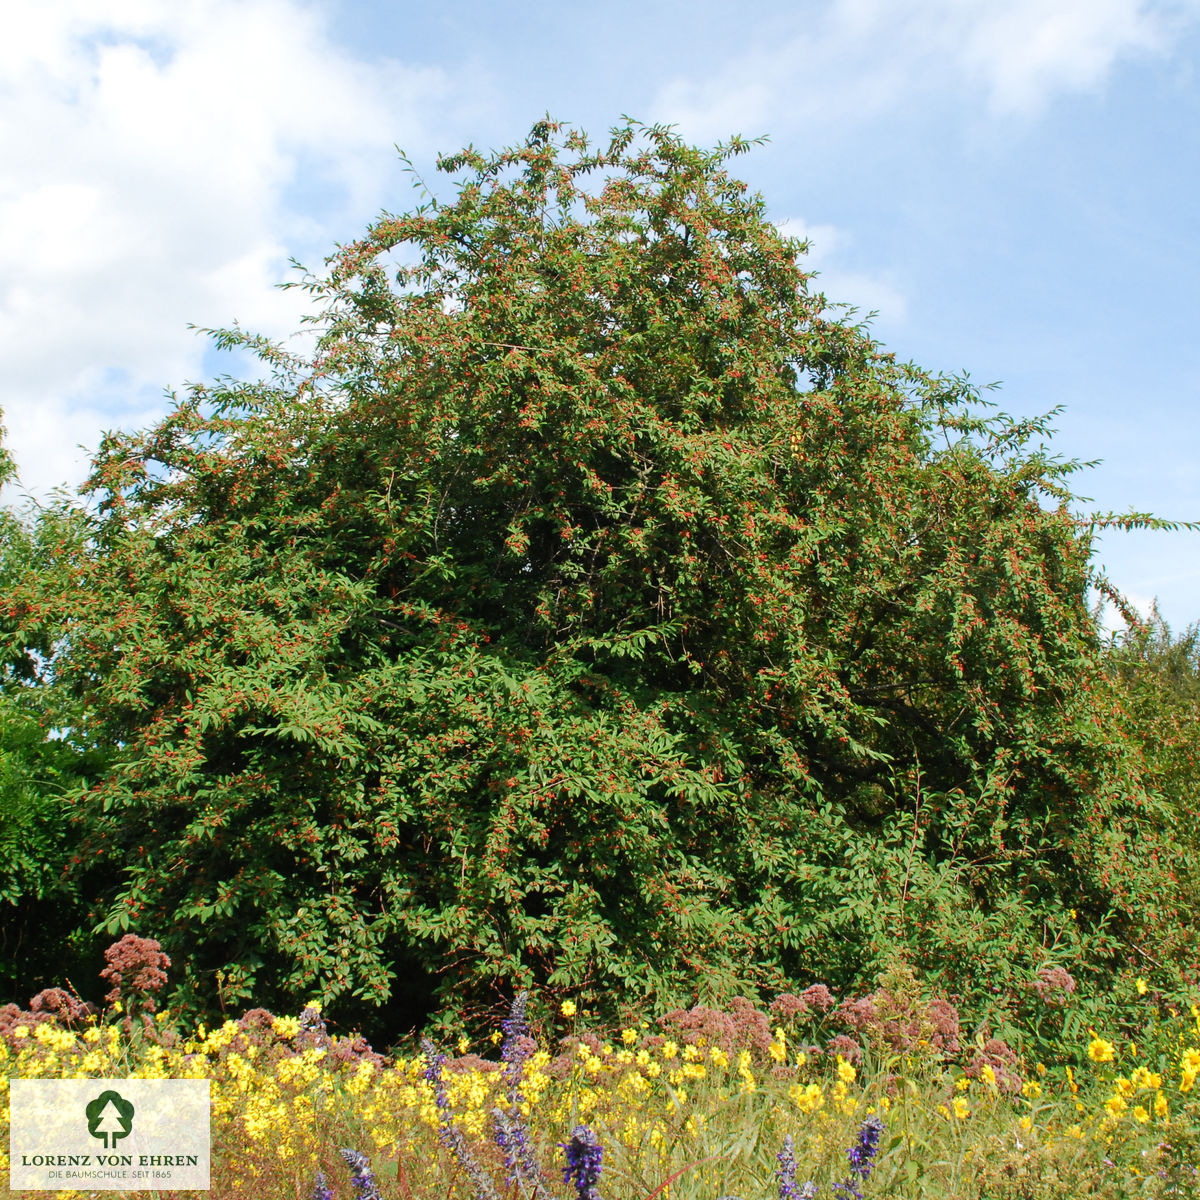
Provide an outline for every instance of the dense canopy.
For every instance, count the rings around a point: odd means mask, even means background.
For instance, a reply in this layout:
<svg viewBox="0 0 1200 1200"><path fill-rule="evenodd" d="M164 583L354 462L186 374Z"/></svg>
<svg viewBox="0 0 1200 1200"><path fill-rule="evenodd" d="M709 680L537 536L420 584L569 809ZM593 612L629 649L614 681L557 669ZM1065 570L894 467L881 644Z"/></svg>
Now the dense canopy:
<svg viewBox="0 0 1200 1200"><path fill-rule="evenodd" d="M1137 950L1186 973L1194 953L1166 855L1172 812L1144 783L1142 757L1120 737L1086 589L1095 581L1089 529L1070 512L1069 472L1039 446L1046 424L993 415L972 386L899 363L816 288L802 252L725 166L748 142L700 151L664 128L624 124L601 149L570 128L544 121L515 149L443 159L453 195L377 221L313 278L315 349L301 356L234 327L216 340L259 353L268 378L193 387L153 429L106 438L89 481L98 515L65 523L56 566L9 592L8 622L56 636L55 676L112 758L75 801L84 861L114 864L92 920L160 939L190 1002L282 1004L317 993L346 1018L396 1030L436 1012L494 1013L518 987L536 986L542 1005L570 995L605 1011L868 978L899 955L951 991L1022 981L1069 954L1103 975Z"/></svg>

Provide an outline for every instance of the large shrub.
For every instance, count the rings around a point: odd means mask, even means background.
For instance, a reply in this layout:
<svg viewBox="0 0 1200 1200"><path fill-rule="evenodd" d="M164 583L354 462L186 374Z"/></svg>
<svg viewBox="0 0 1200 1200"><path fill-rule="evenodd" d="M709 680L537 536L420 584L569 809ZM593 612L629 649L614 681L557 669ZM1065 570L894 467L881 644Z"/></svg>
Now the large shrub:
<svg viewBox="0 0 1200 1200"><path fill-rule="evenodd" d="M519 985L602 1004L671 1005L806 982L869 979L898 953L960 992L1024 981L1054 956L1083 957L1101 980L1135 944L1150 944L1175 984L1194 953L1162 858L1163 804L1142 785L1140 759L1118 740L1087 597L1091 537L1070 513L1066 465L1036 446L1045 424L991 416L973 387L899 363L812 286L798 242L783 236L725 164L746 142L703 152L661 128L621 126L602 150L571 129L543 121L518 148L444 159L453 195L376 223L310 280L319 340L307 358L233 328L216 339L255 350L272 371L262 383L194 386L153 429L104 440L90 482L99 513L90 538L8 603L14 619L59 600L58 678L86 705L91 730L116 748L113 766L77 803L91 850L123 869L96 919L160 938L194 1002L319 994L358 1022L380 1005L394 1026L436 1011L494 1009Z"/></svg>

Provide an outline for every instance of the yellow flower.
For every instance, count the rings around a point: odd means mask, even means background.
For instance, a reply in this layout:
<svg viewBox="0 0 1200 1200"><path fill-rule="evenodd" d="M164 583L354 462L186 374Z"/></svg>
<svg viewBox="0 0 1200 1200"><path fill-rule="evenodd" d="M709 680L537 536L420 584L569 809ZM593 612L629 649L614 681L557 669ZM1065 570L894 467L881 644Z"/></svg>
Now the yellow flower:
<svg viewBox="0 0 1200 1200"><path fill-rule="evenodd" d="M560 1006L560 1012L565 1017L571 1017L575 1015L577 1010L575 1003L570 1000L564 1000Z"/></svg>
<svg viewBox="0 0 1200 1200"><path fill-rule="evenodd" d="M953 1104L953 1109L955 1117L959 1119L966 1119L970 1113L970 1107L967 1101L964 1097L960 1096L954 1099Z"/></svg>
<svg viewBox="0 0 1200 1200"><path fill-rule="evenodd" d="M494 1046L501 1042L503 1035L501 1031L495 1030L490 1035L489 1039Z"/></svg>
<svg viewBox="0 0 1200 1200"><path fill-rule="evenodd" d="M677 1044L672 1040L667 1040L661 1047L661 1055L663 1059L668 1060L673 1059L677 1056L678 1050Z"/></svg>
<svg viewBox="0 0 1200 1200"><path fill-rule="evenodd" d="M1200 1050L1194 1048L1190 1048L1185 1051L1181 1057L1181 1064L1184 1069L1193 1073L1200 1072Z"/></svg>
<svg viewBox="0 0 1200 1200"><path fill-rule="evenodd" d="M1066 1132L1067 1136L1077 1139L1082 1139L1084 1135L1081 1126L1078 1124L1074 1124L1067 1129Z"/></svg>
<svg viewBox="0 0 1200 1200"><path fill-rule="evenodd" d="M272 1022L272 1030L279 1038L294 1038L300 1033L300 1021L294 1017L275 1017Z"/></svg>
<svg viewBox="0 0 1200 1200"><path fill-rule="evenodd" d="M1036 1065L1036 1071L1039 1076L1044 1076L1047 1072L1047 1068L1044 1063L1038 1062Z"/></svg>
<svg viewBox="0 0 1200 1200"><path fill-rule="evenodd" d="M980 1072L982 1079L987 1083L993 1087L997 1086L997 1082L994 1070L991 1065L985 1063Z"/></svg>
<svg viewBox="0 0 1200 1200"><path fill-rule="evenodd" d="M1104 1106L1114 1118L1119 1118L1126 1110L1128 1106L1126 1101L1121 1095L1113 1095L1106 1101Z"/></svg>
<svg viewBox="0 0 1200 1200"><path fill-rule="evenodd" d="M854 1082L856 1078L856 1072L854 1067L843 1059L841 1055L838 1055L837 1073L840 1080L847 1084Z"/></svg>
<svg viewBox="0 0 1200 1200"><path fill-rule="evenodd" d="M1023 1095L1032 1099L1042 1096L1042 1088L1040 1083L1035 1080L1028 1080L1022 1086L1021 1090Z"/></svg>
<svg viewBox="0 0 1200 1200"><path fill-rule="evenodd" d="M1155 1115L1162 1119L1166 1119L1169 1114L1168 1102L1164 1094L1160 1091L1156 1095L1154 1106Z"/></svg>
<svg viewBox="0 0 1200 1200"><path fill-rule="evenodd" d="M1133 1115L1136 1120L1141 1123L1145 1123L1149 1121L1150 1117L1149 1111L1142 1105L1137 1105L1133 1110Z"/></svg>
<svg viewBox="0 0 1200 1200"><path fill-rule="evenodd" d="M1088 1047L1088 1056L1095 1062L1101 1063L1113 1061L1115 1056L1114 1047L1112 1043L1097 1036L1094 1036Z"/></svg>
<svg viewBox="0 0 1200 1200"><path fill-rule="evenodd" d="M470 1045L469 1039L465 1036L460 1036L457 1043L457 1048L460 1055L465 1055Z"/></svg>
<svg viewBox="0 0 1200 1200"><path fill-rule="evenodd" d="M955 1081L955 1087L958 1091L965 1092L970 1088L970 1080L968 1076L963 1076Z"/></svg>
<svg viewBox="0 0 1200 1200"><path fill-rule="evenodd" d="M635 1030L627 1028L622 1031L621 1036L622 1041L627 1045L632 1045L637 1039L637 1034Z"/></svg>
<svg viewBox="0 0 1200 1200"><path fill-rule="evenodd" d="M1072 907L1069 911L1072 920L1077 920L1077 910Z"/></svg>
<svg viewBox="0 0 1200 1200"><path fill-rule="evenodd" d="M789 1097L803 1113L811 1113L823 1107L825 1098L820 1086L814 1083L803 1085L796 1083L791 1086L788 1093Z"/></svg>
<svg viewBox="0 0 1200 1200"><path fill-rule="evenodd" d="M1142 978L1138 978L1136 982L1136 990L1139 995L1144 995L1148 991L1146 981Z"/></svg>
<svg viewBox="0 0 1200 1200"><path fill-rule="evenodd" d="M1018 1120L1018 1125L1021 1130L1028 1133L1032 1128L1032 1119L1028 1116L1023 1116Z"/></svg>
<svg viewBox="0 0 1200 1200"><path fill-rule="evenodd" d="M949 1120L952 1114L946 1105L942 1104L937 1106L936 1112Z"/></svg>

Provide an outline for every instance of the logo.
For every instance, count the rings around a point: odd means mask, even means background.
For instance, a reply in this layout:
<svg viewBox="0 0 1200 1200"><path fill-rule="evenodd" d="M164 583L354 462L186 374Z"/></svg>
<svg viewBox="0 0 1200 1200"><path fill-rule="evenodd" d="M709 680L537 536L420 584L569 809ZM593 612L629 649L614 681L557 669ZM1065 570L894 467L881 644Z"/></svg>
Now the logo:
<svg viewBox="0 0 1200 1200"><path fill-rule="evenodd" d="M210 1080L142 1078L8 1079L9 1130L8 1179L10 1192L63 1191L96 1196L109 1191L165 1194L210 1189ZM0 1181L0 1196L10 1195Z"/></svg>
<svg viewBox="0 0 1200 1200"><path fill-rule="evenodd" d="M118 1140L130 1135L135 1111L134 1105L114 1090L106 1090L86 1105L85 1112L90 1136L102 1140L105 1149L112 1149Z"/></svg>

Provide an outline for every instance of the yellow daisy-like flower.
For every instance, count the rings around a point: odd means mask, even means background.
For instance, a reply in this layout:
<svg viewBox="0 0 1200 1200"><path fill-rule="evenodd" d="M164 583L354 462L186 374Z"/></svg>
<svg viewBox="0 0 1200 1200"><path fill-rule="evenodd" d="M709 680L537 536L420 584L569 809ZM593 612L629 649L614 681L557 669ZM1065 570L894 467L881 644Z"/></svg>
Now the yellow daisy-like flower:
<svg viewBox="0 0 1200 1200"><path fill-rule="evenodd" d="M1088 1055L1091 1060L1098 1063L1109 1062L1113 1061L1115 1057L1115 1050L1112 1043L1095 1035L1088 1046Z"/></svg>
<svg viewBox="0 0 1200 1200"><path fill-rule="evenodd" d="M678 1053L678 1045L672 1040L667 1040L661 1047L661 1057L666 1060L674 1059Z"/></svg>
<svg viewBox="0 0 1200 1200"><path fill-rule="evenodd" d="M1121 1095L1113 1095L1106 1101L1104 1106L1111 1116L1118 1118L1125 1112L1128 1106L1127 1102Z"/></svg>
<svg viewBox="0 0 1200 1200"><path fill-rule="evenodd" d="M577 1011L576 1004L570 1000L564 1000L560 1006L560 1013L565 1017L571 1017L575 1015Z"/></svg>
<svg viewBox="0 0 1200 1200"><path fill-rule="evenodd" d="M965 1092L969 1089L971 1080L967 1076L963 1076L955 1081L955 1087L958 1091Z"/></svg>
<svg viewBox="0 0 1200 1200"><path fill-rule="evenodd" d="M1133 1115L1136 1120L1141 1123L1145 1123L1149 1121L1150 1117L1149 1111L1142 1105L1136 1105L1133 1110Z"/></svg>
<svg viewBox="0 0 1200 1200"><path fill-rule="evenodd" d="M1136 981L1136 990L1139 995L1145 995L1148 989L1145 979L1139 977Z"/></svg>
<svg viewBox="0 0 1200 1200"><path fill-rule="evenodd" d="M637 1039L637 1034L635 1030L627 1028L622 1031L621 1036L622 1041L627 1045L632 1045Z"/></svg>
<svg viewBox="0 0 1200 1200"><path fill-rule="evenodd" d="M796 1083L789 1088L789 1096L799 1109L804 1113L811 1113L823 1107L825 1099L820 1086L814 1083L803 1085Z"/></svg>
<svg viewBox="0 0 1200 1200"><path fill-rule="evenodd" d="M854 1067L843 1059L841 1055L838 1055L837 1073L840 1080L847 1084L854 1082L856 1078L856 1071Z"/></svg>
<svg viewBox="0 0 1200 1200"><path fill-rule="evenodd" d="M1161 1091L1157 1093L1154 1104L1154 1109L1155 1115L1161 1119L1166 1119L1169 1114L1169 1109L1167 1100L1165 1095Z"/></svg>
<svg viewBox="0 0 1200 1200"><path fill-rule="evenodd" d="M970 1114L970 1107L967 1101L964 1097L959 1096L954 1099L953 1104L953 1109L955 1117L959 1119L966 1119Z"/></svg>
<svg viewBox="0 0 1200 1200"><path fill-rule="evenodd" d="M938 1105L936 1110L938 1114L948 1119L951 1117L951 1113L949 1109L946 1105L942 1104L943 1105Z"/></svg>

